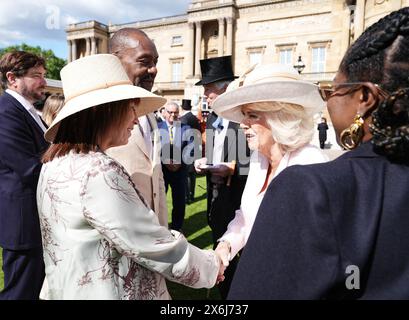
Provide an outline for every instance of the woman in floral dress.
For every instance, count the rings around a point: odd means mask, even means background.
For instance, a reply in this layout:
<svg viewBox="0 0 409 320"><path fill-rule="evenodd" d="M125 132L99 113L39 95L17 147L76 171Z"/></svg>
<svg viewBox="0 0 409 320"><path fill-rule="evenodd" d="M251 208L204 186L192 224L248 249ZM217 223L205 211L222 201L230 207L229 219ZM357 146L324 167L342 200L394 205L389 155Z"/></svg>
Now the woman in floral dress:
<svg viewBox="0 0 409 320"><path fill-rule="evenodd" d="M155 110L165 103L164 99L131 84L117 57L103 54L91 56L74 61L62 69L61 75L66 102L64 106L45 134L46 139L53 143L43 157L43 164L37 191L37 200L43 240L44 256L48 286L46 296L51 299L170 299L165 278L194 288L211 287L222 278L223 269L220 260L212 250L202 250L188 243L182 234L167 229L159 224L157 216L146 204L123 167L103 152L110 147L126 144L138 117Z"/></svg>

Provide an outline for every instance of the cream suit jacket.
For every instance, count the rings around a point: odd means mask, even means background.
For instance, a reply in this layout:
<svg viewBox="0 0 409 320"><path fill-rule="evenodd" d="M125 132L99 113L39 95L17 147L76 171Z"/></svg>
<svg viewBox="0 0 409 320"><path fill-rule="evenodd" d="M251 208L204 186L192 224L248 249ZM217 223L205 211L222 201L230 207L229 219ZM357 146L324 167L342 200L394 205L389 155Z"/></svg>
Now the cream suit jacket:
<svg viewBox="0 0 409 320"><path fill-rule="evenodd" d="M153 159L151 159L145 144L144 138L136 124L127 145L108 149L106 153L120 163L127 170L133 181L136 187L140 192L150 207L158 216L160 225L168 227L168 214L165 189L160 157L161 151L160 138L156 120L153 114L147 114L153 130Z"/></svg>

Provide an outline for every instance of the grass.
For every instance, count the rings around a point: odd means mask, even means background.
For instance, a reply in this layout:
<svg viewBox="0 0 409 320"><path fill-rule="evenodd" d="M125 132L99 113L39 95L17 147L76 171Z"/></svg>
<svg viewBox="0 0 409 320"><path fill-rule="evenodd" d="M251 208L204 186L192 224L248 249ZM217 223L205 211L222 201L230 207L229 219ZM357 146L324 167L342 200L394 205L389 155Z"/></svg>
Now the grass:
<svg viewBox="0 0 409 320"><path fill-rule="evenodd" d="M4 275L1 268L2 264L2 250L0 247L0 292L3 289L4 285Z"/></svg>
<svg viewBox="0 0 409 320"><path fill-rule="evenodd" d="M206 184L205 177L198 177L196 181L195 200L192 204L186 206L186 213L183 228L183 232L189 242L200 248L212 248L212 242L211 231L207 224L206 211ZM207 289L193 289L168 281L168 289L170 294L174 300L203 300L207 299L214 300L219 300L220 296L217 288ZM0 290L2 290L4 283L4 276L2 271L0 269ZM167 197L169 212L170 213L172 208L171 199L169 190ZM0 247L0 267L2 264L2 251ZM171 220L169 213L169 221Z"/></svg>
<svg viewBox="0 0 409 320"><path fill-rule="evenodd" d="M197 177L196 181L195 196L195 201L191 204L186 206L186 211L184 223L182 229L183 233L191 244L203 249L211 249L213 245L211 231L207 224L206 211L207 204L206 195L206 182L205 177ZM168 289L170 294L174 300L203 300L207 299L214 300L219 300L221 299L217 288L215 287L209 290L207 289L193 289L168 281L167 280ZM167 196L167 200L169 216L169 223L171 220L172 203L171 198L171 191L169 188Z"/></svg>

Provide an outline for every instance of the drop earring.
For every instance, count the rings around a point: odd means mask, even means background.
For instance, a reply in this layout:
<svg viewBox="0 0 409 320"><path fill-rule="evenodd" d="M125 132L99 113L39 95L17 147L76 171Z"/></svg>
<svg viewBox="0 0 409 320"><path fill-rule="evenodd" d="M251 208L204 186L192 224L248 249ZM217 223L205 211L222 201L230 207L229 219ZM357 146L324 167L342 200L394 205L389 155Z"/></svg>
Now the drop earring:
<svg viewBox="0 0 409 320"><path fill-rule="evenodd" d="M341 145L344 149L351 150L356 148L361 142L364 134L363 127L364 121L362 117L358 112L357 114L354 118L354 122L350 125L350 127L342 131L340 135L340 141Z"/></svg>

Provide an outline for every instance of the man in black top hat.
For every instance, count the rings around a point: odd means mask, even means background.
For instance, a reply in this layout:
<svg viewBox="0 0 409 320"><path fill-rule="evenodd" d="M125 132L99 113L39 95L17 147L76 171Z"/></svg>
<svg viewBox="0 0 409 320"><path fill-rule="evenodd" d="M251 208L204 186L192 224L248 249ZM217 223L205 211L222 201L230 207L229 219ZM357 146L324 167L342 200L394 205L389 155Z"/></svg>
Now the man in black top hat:
<svg viewBox="0 0 409 320"><path fill-rule="evenodd" d="M190 126L191 130L195 130L192 132L192 136L194 136L195 142L201 145L201 140L200 123L198 119L191 111L192 107L191 104L191 100L183 99L181 107L183 111L182 115L179 118L180 122ZM187 164L188 173L187 177L186 192L186 203L189 204L193 202L194 198L196 178L196 174L193 163L188 165ZM194 150L192 150L192 155L194 155Z"/></svg>
<svg viewBox="0 0 409 320"><path fill-rule="evenodd" d="M245 155L249 155L244 133L240 128L239 124L223 119L213 112L207 117L206 134L206 157L195 161L195 168L198 173L207 173L207 194L208 200L207 211L208 223L212 230L214 248L217 248L218 240L225 232L229 223L235 216L235 211L240 208L241 198L247 178L248 168L248 159L239 159L239 151L242 155L244 150L239 150L239 145L246 146ZM225 92L227 87L235 78L232 68L231 56L224 56L200 61L202 76L202 80L195 84L203 86L208 105L212 107L213 101L221 94ZM218 285L222 298L226 298L237 263L237 255L230 263L225 272L225 280ZM239 139L243 139L243 143L239 143Z"/></svg>

